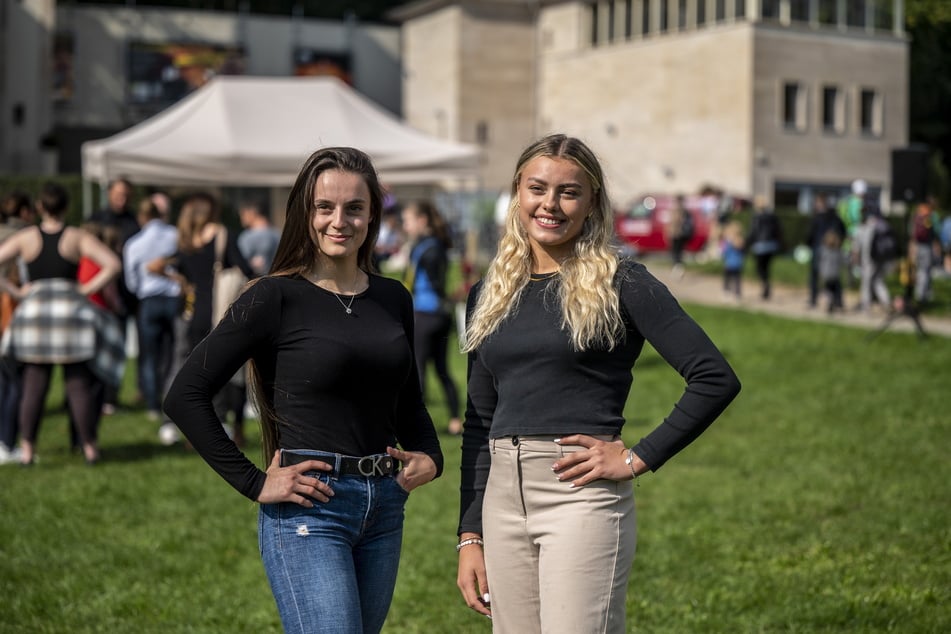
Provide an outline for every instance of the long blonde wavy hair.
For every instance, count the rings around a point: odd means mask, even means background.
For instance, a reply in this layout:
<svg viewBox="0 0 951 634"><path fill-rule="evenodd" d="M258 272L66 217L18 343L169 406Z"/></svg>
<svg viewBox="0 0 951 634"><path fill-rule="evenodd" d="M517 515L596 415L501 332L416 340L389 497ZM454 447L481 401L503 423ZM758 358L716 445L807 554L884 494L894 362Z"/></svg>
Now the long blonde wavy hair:
<svg viewBox="0 0 951 634"><path fill-rule="evenodd" d="M523 170L528 163L538 157L568 159L579 165L586 174L593 190L593 203L591 211L574 243L573 253L560 264L558 291L562 313L561 327L569 332L574 349L580 351L594 347L614 348L623 336L624 328L619 306L619 297L614 281L618 266L617 252L613 245L614 237L613 211L605 188L602 170L593 152L580 140L560 134L545 136L526 148L519 159L511 187L511 200L496 255L485 276L482 289L467 328L465 352L476 350L516 308L522 291L530 280L533 257L526 231L519 218L518 190Z"/></svg>

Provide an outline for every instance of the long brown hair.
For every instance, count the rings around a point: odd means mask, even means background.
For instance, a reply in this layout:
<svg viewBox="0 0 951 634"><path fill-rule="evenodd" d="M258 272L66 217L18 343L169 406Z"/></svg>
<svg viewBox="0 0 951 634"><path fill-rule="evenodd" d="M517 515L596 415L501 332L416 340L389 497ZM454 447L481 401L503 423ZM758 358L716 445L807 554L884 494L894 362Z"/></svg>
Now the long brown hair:
<svg viewBox="0 0 951 634"><path fill-rule="evenodd" d="M369 156L360 150L348 147L331 147L316 151L305 161L292 188L287 202L285 222L269 275L271 277L286 277L305 274L317 261L318 252L312 227L314 213L313 198L315 185L321 173L330 170L339 170L363 177L369 191L370 220L366 239L358 250L358 267L368 273L374 272L373 253L381 223L384 195L376 171ZM258 408L262 434L265 464L269 463L279 444L277 417L266 391L257 366L253 360L249 364L249 385L252 398Z"/></svg>
<svg viewBox="0 0 951 634"><path fill-rule="evenodd" d="M451 232L448 224L445 219L434 204L428 200L419 200L413 202L406 206L406 209L412 209L418 215L425 218L431 235L434 237L447 249L452 248L452 243Z"/></svg>
<svg viewBox="0 0 951 634"><path fill-rule="evenodd" d="M193 252L200 248L195 245L195 238L205 226L219 220L220 212L216 199L210 194L203 192L198 192L187 197L182 206L177 224L179 239L179 249L183 252Z"/></svg>

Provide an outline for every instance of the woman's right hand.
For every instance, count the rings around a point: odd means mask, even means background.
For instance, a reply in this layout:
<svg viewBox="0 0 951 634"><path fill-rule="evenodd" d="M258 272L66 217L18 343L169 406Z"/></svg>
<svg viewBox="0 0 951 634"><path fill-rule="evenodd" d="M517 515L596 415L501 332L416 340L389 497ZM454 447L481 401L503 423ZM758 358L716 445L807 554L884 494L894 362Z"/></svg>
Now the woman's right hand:
<svg viewBox="0 0 951 634"><path fill-rule="evenodd" d="M491 618L490 598L485 566L483 548L478 544L471 544L459 549L459 556L457 584L467 605L477 612ZM460 537L460 541L472 538L481 538L476 533L463 533Z"/></svg>
<svg viewBox="0 0 951 634"><path fill-rule="evenodd" d="M334 468L326 462L315 460L311 460L286 467L280 467L280 452L276 451L266 472L267 477L264 485L256 501L263 504L290 502L309 508L314 507L313 499L325 504L334 494L332 488L326 483L304 473L311 471L330 471Z"/></svg>

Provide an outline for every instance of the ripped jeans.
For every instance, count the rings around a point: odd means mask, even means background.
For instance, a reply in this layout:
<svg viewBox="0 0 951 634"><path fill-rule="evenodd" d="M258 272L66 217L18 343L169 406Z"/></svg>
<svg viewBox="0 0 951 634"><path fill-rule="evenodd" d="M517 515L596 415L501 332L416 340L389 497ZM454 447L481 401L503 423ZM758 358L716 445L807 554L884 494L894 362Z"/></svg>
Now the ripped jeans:
<svg viewBox="0 0 951 634"><path fill-rule="evenodd" d="M370 477L344 475L335 479L323 473L319 476L330 484L336 494L326 503L317 503L310 509L291 503L261 504L259 516L259 544L262 558L285 633L376 634L382 629L393 594L399 563L405 502L408 496L392 476Z"/></svg>

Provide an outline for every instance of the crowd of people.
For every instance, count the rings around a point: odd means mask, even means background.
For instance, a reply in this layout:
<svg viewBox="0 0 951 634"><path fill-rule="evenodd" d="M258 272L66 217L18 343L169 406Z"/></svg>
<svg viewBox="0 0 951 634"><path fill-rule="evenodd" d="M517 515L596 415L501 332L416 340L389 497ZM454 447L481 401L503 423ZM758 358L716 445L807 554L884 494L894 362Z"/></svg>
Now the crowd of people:
<svg viewBox="0 0 951 634"><path fill-rule="evenodd" d="M166 446L182 441L180 430L162 410L161 403L175 374L193 349L209 334L219 319L213 313L213 288L216 270L236 267L250 280L269 274L283 232L271 222L267 200L249 197L236 205L241 232L229 232L222 219L219 201L208 192L192 192L179 199L177 209L167 192L157 191L143 195L133 206L133 185L123 178L108 184L105 206L78 227L67 227L64 219L70 203L65 189L49 182L34 202L27 193L13 192L3 198L0 225L0 331L5 332L3 371L0 375L0 464L33 464L36 454L36 437L43 415L43 404L53 366L62 364L66 375L64 400L69 416L73 444L92 465L100 459L97 440L101 419L116 412L125 350L133 349L137 393L134 405L142 409L146 420L158 423L158 440ZM448 364L449 347L455 340L454 304L461 298L449 293L447 277L452 236L444 217L430 200L417 200L403 205L388 195L379 238L371 254L375 269L388 258L398 265L413 299L417 333L415 344L420 382L425 390L427 369L433 366L448 412L447 432L458 436L462 427L460 397ZM47 337L47 332L23 334L28 309L37 321L54 309L50 299L40 309L31 297L46 278L72 285L70 315L95 316L98 326L90 331L87 324L58 323L54 326L64 348L35 354L27 337ZM244 424L248 406L247 368L240 369L214 396L215 411L230 436L242 449L246 444ZM108 377L82 374L94 358L94 348L107 340L119 362ZM127 347L125 337L134 332L135 344Z"/></svg>
<svg viewBox="0 0 951 634"><path fill-rule="evenodd" d="M845 311L894 313L911 303L920 308L934 301L934 277L951 275L951 214L941 215L933 196L910 205L902 228L899 221L884 214L875 198L869 195L867 183L859 179L852 183L849 194L837 199L823 192L816 193L800 244L794 252L797 261L808 263L807 284L807 303L809 308L818 308L822 299L829 314ZM741 300L743 272L748 261L752 261L758 278L760 300L769 301L772 289L772 263L775 257L792 248L781 219L767 204L763 197L756 197L747 219L746 208L730 209L711 220L706 252L719 259L723 277L723 290L726 298ZM667 237L675 275L682 277L683 247L683 218L692 214L680 203L671 211ZM853 306L845 307L844 291L851 288L857 291L858 299ZM888 283L896 273L901 292L894 297L895 284Z"/></svg>

